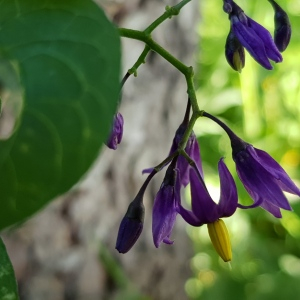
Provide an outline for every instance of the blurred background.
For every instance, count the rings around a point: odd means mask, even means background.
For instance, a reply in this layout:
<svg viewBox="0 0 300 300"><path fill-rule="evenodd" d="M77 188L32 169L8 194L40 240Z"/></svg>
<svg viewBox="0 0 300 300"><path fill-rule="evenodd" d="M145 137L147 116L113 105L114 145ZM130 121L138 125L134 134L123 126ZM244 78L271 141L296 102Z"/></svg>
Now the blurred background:
<svg viewBox="0 0 300 300"><path fill-rule="evenodd" d="M146 213L144 230L139 240L129 253L121 255L114 248L120 221L145 178L141 173L142 169L156 165L164 159L168 153L174 134L184 115L187 100L185 79L175 69L156 54L152 53L147 57L146 64L140 67L137 78L130 78L124 87L120 111L125 118L124 140L116 152L104 147L90 172L68 194L58 198L22 226L7 231L3 238L14 266L19 285L21 299L54 300L67 299L147 299L151 300L178 299L247 299L278 299L291 298L300 293L300 203L298 198L287 195L293 206L294 212L283 212L283 219L276 219L260 208L245 211L239 210L230 218L225 220L231 236L233 255L231 267L219 259L210 242L206 227L194 228L187 226L178 216L172 237L175 241L174 246L162 245L158 250L153 246L151 227L151 211L154 198L160 186L164 173L158 174L151 182L145 196ZM228 16L222 11L222 0L193 1L184 7L179 16L168 20L157 29L153 35L155 39L186 64L195 66L197 92L199 107L220 118L245 140L273 156L300 187L300 55L300 7L296 0L277 1L289 14L293 30L290 46L283 54L284 62L275 66L273 71L264 70L246 53L246 65L241 74L232 70L225 60L224 47L229 28ZM250 198L238 180L231 157L229 140L222 130L210 120L204 118L197 121L195 131L200 143L206 183L213 198L217 201L219 196L218 160L223 157L233 174L239 189L239 202L246 204L252 203ZM99 3L118 26L142 30L163 12L165 5L173 5L179 1L138 0L126 1L99 0ZM273 10L268 1L255 0L251 1L241 0L237 2L246 13L273 33ZM123 75L135 62L144 47L140 42L123 40ZM185 195L189 203L189 195L186 190Z"/></svg>

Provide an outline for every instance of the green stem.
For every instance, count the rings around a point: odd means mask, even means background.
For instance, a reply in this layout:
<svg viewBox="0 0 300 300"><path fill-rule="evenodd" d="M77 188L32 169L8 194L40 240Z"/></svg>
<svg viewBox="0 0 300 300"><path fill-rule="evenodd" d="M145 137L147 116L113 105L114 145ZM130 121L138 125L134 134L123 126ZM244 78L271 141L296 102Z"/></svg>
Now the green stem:
<svg viewBox="0 0 300 300"><path fill-rule="evenodd" d="M184 64L179 60L172 55L166 50L152 39L151 35L145 34L145 33L141 31L123 28L119 28L119 32L120 36L129 38L142 41L143 42L147 45L154 51L156 52L164 58L169 62L182 73L186 76L190 71L190 67L189 67Z"/></svg>
<svg viewBox="0 0 300 300"><path fill-rule="evenodd" d="M162 15L158 18L143 31L148 35L162 23L167 19L173 18L171 17L177 15L178 15L182 7L186 5L187 3L191 1L192 0L184 0L172 7L167 6L166 9L166 10L163 15Z"/></svg>
<svg viewBox="0 0 300 300"><path fill-rule="evenodd" d="M133 74L136 78L137 74L137 70L140 66L140 65L145 63L146 56L147 56L151 49L148 45L145 45L145 47L143 51L136 62L131 69L128 70L129 75L130 74Z"/></svg>
<svg viewBox="0 0 300 300"><path fill-rule="evenodd" d="M185 76L187 84L187 92L189 97L193 112L191 119L188 124L187 128L183 137L179 145L178 152L177 150L174 154L167 158L160 164L154 168L158 171L168 162L182 151L184 151L185 147L193 129L193 127L198 117L202 115L198 105L193 81L194 75L193 68L186 65L179 60L170 53L160 45L152 39L151 34L157 27L167 19L179 14L180 10L188 3L192 0L183 0L175 6L171 7L166 7L166 11L143 31L136 30L124 28L119 28L119 32L120 36L137 40L141 41L145 43L145 47L143 51L134 66L127 72L136 76L138 67L144 62L146 57L150 50L152 50L160 55L177 69Z"/></svg>

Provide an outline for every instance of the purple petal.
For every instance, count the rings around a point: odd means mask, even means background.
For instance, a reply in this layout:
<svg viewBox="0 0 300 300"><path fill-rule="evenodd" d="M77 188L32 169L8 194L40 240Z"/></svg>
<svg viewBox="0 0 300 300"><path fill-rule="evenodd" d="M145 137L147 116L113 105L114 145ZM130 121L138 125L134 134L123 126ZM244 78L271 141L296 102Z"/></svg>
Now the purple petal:
<svg viewBox="0 0 300 300"><path fill-rule="evenodd" d="M202 177L203 178L204 178L202 164L202 162L200 154L200 147L197 139L193 131L191 135L191 140L190 149L186 149L186 151L190 157L194 160L198 169L199 170Z"/></svg>
<svg viewBox="0 0 300 300"><path fill-rule="evenodd" d="M180 173L181 177L181 183L183 187L186 187L190 181L189 174L189 169L190 167L187 161L183 156L179 156L177 162L176 166Z"/></svg>
<svg viewBox="0 0 300 300"><path fill-rule="evenodd" d="M276 62L281 62L282 60L282 56L278 49L277 48L269 31L258 23L256 22L252 19L248 17L248 23L249 25L256 33L261 39L263 41L267 56L272 60Z"/></svg>
<svg viewBox="0 0 300 300"><path fill-rule="evenodd" d="M282 189L287 192L300 196L300 190L294 183L282 167L267 153L266 152L259 149L253 148L254 149L249 149L253 154L251 155L254 155L254 151L257 155L258 159L260 163L267 171L271 173L278 182L277 182Z"/></svg>
<svg viewBox="0 0 300 300"><path fill-rule="evenodd" d="M185 209L181 204L177 207L177 211L187 223L193 226L198 227L204 224L204 223L199 220L192 211Z"/></svg>
<svg viewBox="0 0 300 300"><path fill-rule="evenodd" d="M262 198L266 201L268 201L281 208L285 209L290 210L291 208L286 198L282 192L276 181L273 177L260 163L257 159L257 156L250 151L252 146L248 146L245 150L239 152L234 158L236 165L238 175L247 190ZM259 200L256 197L255 201Z"/></svg>
<svg viewBox="0 0 300 300"><path fill-rule="evenodd" d="M119 113L117 113L114 117L113 126L110 135L106 144L110 149L116 150L119 144L121 143L123 135L123 129L124 121L123 116Z"/></svg>
<svg viewBox="0 0 300 300"><path fill-rule="evenodd" d="M204 224L205 223L211 223L215 221L219 218L217 209L217 205L211 198L209 194L202 178L196 172L192 167L190 173L191 200L192 210L195 216L196 216L200 223Z"/></svg>
<svg viewBox="0 0 300 300"><path fill-rule="evenodd" d="M163 184L156 196L153 208L152 227L154 245L158 248L162 241L166 239L167 241L171 234L176 218L177 213L176 206L175 196L174 191L174 187L170 185L165 185Z"/></svg>
<svg viewBox="0 0 300 300"><path fill-rule="evenodd" d="M236 186L233 178L222 158L219 162L218 166L220 178L220 185L221 191L220 200L218 206L219 218L224 217L228 217L232 215L235 211L237 207L238 200L238 196Z"/></svg>
<svg viewBox="0 0 300 300"><path fill-rule="evenodd" d="M243 24L236 16L232 16L231 18L232 28L235 34L241 43L248 51L255 60L260 64L267 69L272 70L273 68L268 59L263 41L260 39L253 29Z"/></svg>
<svg viewBox="0 0 300 300"><path fill-rule="evenodd" d="M271 203L267 201L266 201L262 203L261 206L263 208L269 212L277 218L281 218L282 216L279 208L275 206Z"/></svg>

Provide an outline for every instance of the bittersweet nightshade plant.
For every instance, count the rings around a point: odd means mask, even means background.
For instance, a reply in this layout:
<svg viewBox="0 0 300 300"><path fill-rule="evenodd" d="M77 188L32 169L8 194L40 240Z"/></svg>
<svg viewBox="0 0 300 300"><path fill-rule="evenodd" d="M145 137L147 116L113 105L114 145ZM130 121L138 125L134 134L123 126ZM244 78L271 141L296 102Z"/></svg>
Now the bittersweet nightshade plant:
<svg viewBox="0 0 300 300"><path fill-rule="evenodd" d="M186 78L188 99L186 112L183 121L176 131L168 157L155 167L143 171L143 173L151 173L141 189L143 193L151 178L169 164L163 182L155 198L153 210L152 227L154 244L158 248L161 243L174 244L170 238L177 215L180 214L186 222L193 226L200 226L207 224L210 236L215 249L224 261L230 261L232 256L228 232L222 218L232 216L237 208L252 208L261 206L276 217L281 217L280 209L292 210L282 191L286 191L300 196L300 191L281 167L267 153L253 147L236 136L223 122L200 109L198 103L193 80L194 73L193 68L183 63L167 51L153 39L151 34L162 22L178 14L183 7L192 0L184 0L172 7L166 7L166 11L143 31L123 28L119 28L120 36L138 40L146 44L143 51L134 65L125 75L122 85L131 74L137 75L137 70L144 62L150 50L156 52L174 66ZM230 25L230 31L226 41L225 50L225 55L228 62L233 69L240 72L245 64L245 48L255 60L265 68L270 70L273 68L270 61L281 62L282 58L280 51L288 44L290 33L290 28L284 13L275 14L275 42L267 29L246 15L242 9L232 0L223 0L223 10L229 15ZM219 162L218 167L220 178L220 199L218 204L213 201L205 185L201 162L199 145L193 130L196 120L201 116L209 117L220 125L230 137L233 155L239 177L248 192L255 202L251 205L247 206L238 203L238 198L236 186L232 176L222 158ZM120 228L117 246L118 251L125 244L123 252L129 250L136 241L136 232L140 233L139 226L128 226L129 230L125 232L123 228L130 220L130 214L126 214ZM185 187L190 183L191 193L191 210L184 208L180 198L180 189ZM275 10L279 11L276 5Z"/></svg>
<svg viewBox="0 0 300 300"><path fill-rule="evenodd" d="M119 144L121 143L123 135L123 130L124 120L122 115L118 112L114 117L112 129L108 140L106 144L110 149L116 150Z"/></svg>

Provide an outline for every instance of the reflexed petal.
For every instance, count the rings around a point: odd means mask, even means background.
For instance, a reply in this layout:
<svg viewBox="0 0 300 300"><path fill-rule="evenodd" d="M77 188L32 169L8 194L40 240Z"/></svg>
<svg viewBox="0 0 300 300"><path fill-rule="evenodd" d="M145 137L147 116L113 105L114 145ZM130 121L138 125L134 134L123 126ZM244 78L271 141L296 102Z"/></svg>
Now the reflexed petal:
<svg viewBox="0 0 300 300"><path fill-rule="evenodd" d="M218 166L220 178L220 184L221 192L219 204L218 203L219 218L224 217L228 217L232 215L235 211L237 207L238 200L238 196L236 186L233 178L222 158L219 162Z"/></svg>
<svg viewBox="0 0 300 300"><path fill-rule="evenodd" d="M248 17L248 23L249 25L256 33L261 39L263 41L267 56L272 60L276 62L281 62L282 60L282 56L280 52L278 50L269 31L259 24L252 19Z"/></svg>
<svg viewBox="0 0 300 300"><path fill-rule="evenodd" d="M260 206L269 212L277 218L281 218L282 216L279 208L271 203L267 201L264 201Z"/></svg>
<svg viewBox="0 0 300 300"><path fill-rule="evenodd" d="M199 177L195 170L192 167L190 170L190 177L191 199L192 211L201 224L207 223L215 222L218 218L217 204L212 200L204 184L203 179Z"/></svg>
<svg viewBox="0 0 300 300"><path fill-rule="evenodd" d="M204 222L201 222L195 215L192 211L185 209L180 203L178 207L177 206L177 211L187 223L193 226L198 227L204 224Z"/></svg>
<svg viewBox="0 0 300 300"><path fill-rule="evenodd" d="M186 152L189 154L189 155L195 162L202 177L203 178L204 178L202 164L202 162L200 154L200 147L196 137L193 131L191 135L191 136L193 135L192 141L191 143L190 150Z"/></svg>
<svg viewBox="0 0 300 300"><path fill-rule="evenodd" d="M169 237L171 234L176 218L177 212L176 207L175 194L174 187L170 185L162 185L162 186L156 196L153 208L152 228L153 236L153 240L156 247L158 248L161 242L165 241L163 240L169 241Z"/></svg>
<svg viewBox="0 0 300 300"><path fill-rule="evenodd" d="M248 150L252 153L253 157L255 152L261 165L269 172L274 176L274 178L278 180L278 183L283 190L290 193L300 196L300 190L294 183L282 167L267 153L266 152L252 147Z"/></svg>
<svg viewBox="0 0 300 300"><path fill-rule="evenodd" d="M187 161L184 157L180 155L178 158L176 166L178 169L180 173L181 177L181 182L182 186L186 187L189 183L190 182L189 175L189 169L190 167Z"/></svg>
<svg viewBox="0 0 300 300"><path fill-rule="evenodd" d="M272 70L273 68L268 59L263 41L260 39L252 28L248 27L239 21L239 20L236 16L232 16L231 18L232 28L235 34L241 43L248 51L255 60L260 64L267 69Z"/></svg>
<svg viewBox="0 0 300 300"><path fill-rule="evenodd" d="M292 210L286 198L277 183L273 177L251 154L248 150L249 145L246 150L240 151L234 158L236 165L238 175L247 190L252 192L258 195L266 201L268 201L279 207L288 210ZM259 199L253 199L257 201Z"/></svg>

